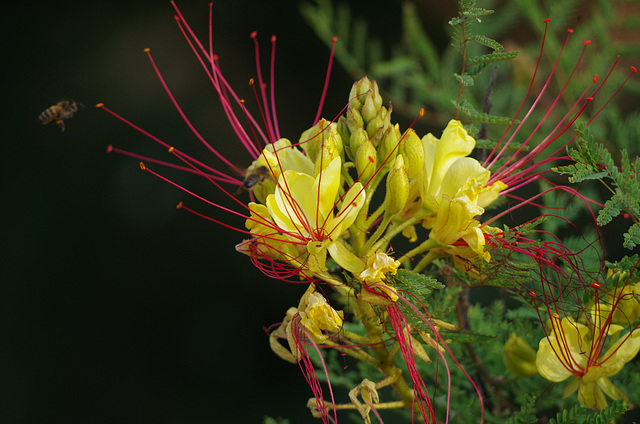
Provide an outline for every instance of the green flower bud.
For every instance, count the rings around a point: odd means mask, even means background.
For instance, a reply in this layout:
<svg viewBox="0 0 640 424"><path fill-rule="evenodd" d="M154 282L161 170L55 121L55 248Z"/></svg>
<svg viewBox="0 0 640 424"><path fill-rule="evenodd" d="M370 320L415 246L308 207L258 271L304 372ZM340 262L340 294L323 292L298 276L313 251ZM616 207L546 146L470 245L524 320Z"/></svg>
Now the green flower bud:
<svg viewBox="0 0 640 424"><path fill-rule="evenodd" d="M347 152L352 161L356 161L355 160L358 149L364 142L369 140L366 132L363 128L359 128L359 129L351 133L349 141L349 148Z"/></svg>
<svg viewBox="0 0 640 424"><path fill-rule="evenodd" d="M363 99L365 95L369 92L373 90L372 84L370 80L365 76L356 83L357 85L357 95L362 99Z"/></svg>
<svg viewBox="0 0 640 424"><path fill-rule="evenodd" d="M372 177L376 169L376 156L377 158L376 150L372 143L367 139L357 150L355 163L359 178L360 181L364 184Z"/></svg>
<svg viewBox="0 0 640 424"><path fill-rule="evenodd" d="M318 163L320 150L329 149L329 152L323 152L324 157L323 162L330 156L335 157L342 154L343 147L341 138L337 130L337 125L322 118L315 126L303 132L300 138L300 145L304 148L307 155L312 161ZM331 161L329 160L323 167Z"/></svg>
<svg viewBox="0 0 640 424"><path fill-rule="evenodd" d="M364 122L362 117L360 113L357 109L353 108L348 108L347 113L347 124L350 131L353 132L360 128L364 128Z"/></svg>
<svg viewBox="0 0 640 424"><path fill-rule="evenodd" d="M512 333L504 346L504 355L503 357L505 366L515 375L519 377L529 377L538 374L538 371L536 365L536 351L523 339Z"/></svg>
<svg viewBox="0 0 640 424"><path fill-rule="evenodd" d="M351 89L349 96L349 107L357 110L360 111L363 105L364 100L364 96L358 96L358 82L354 82Z"/></svg>
<svg viewBox="0 0 640 424"><path fill-rule="evenodd" d="M346 117L343 115L341 115L337 123L337 130L339 134L343 144L343 150L349 153L349 142L351 133L348 127Z"/></svg>
<svg viewBox="0 0 640 424"><path fill-rule="evenodd" d="M385 201L386 213L390 215L394 215L399 212L402 211L408 199L409 191L409 181L403 157L400 153L396 158L393 167L387 176L386 187L386 194Z"/></svg>
<svg viewBox="0 0 640 424"><path fill-rule="evenodd" d="M372 90L373 88L372 94L373 100L376 110L377 110L381 109L383 101L383 100L379 92L379 89L377 84L375 80L373 81L372 82Z"/></svg>
<svg viewBox="0 0 640 424"><path fill-rule="evenodd" d="M379 108L376 108L374 101L372 92L368 92L366 96L364 104L362 108L362 116L365 123L369 122L374 118L375 118L378 113Z"/></svg>
<svg viewBox="0 0 640 424"><path fill-rule="evenodd" d="M333 159L341 155L342 142L336 128L336 124L330 124L324 119L317 124L329 124L324 126L324 131L318 135L322 137L322 138L320 151L315 162L315 174L316 176L330 164Z"/></svg>
<svg viewBox="0 0 640 424"><path fill-rule="evenodd" d="M397 124L394 126L389 126L384 135L380 144L377 149L378 159L378 166L389 168L391 167L398 152L399 151L398 146L400 139L399 125Z"/></svg>
<svg viewBox="0 0 640 424"><path fill-rule="evenodd" d="M411 180L417 177L420 173L424 165L425 154L423 145L421 140L413 129L409 129L403 134L400 149L400 151L405 158L408 177Z"/></svg>
<svg viewBox="0 0 640 424"><path fill-rule="evenodd" d="M366 127L370 139L374 145L374 146L378 146L381 141L384 134L390 125L391 111L392 110L388 110L384 107L382 107L379 112L377 116L368 123Z"/></svg>

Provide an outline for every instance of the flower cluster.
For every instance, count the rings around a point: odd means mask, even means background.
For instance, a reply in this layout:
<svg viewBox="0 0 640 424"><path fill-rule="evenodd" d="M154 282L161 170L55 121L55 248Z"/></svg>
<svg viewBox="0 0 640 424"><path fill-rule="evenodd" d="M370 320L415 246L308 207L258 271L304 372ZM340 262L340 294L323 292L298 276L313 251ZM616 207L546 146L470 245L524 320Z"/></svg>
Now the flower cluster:
<svg viewBox="0 0 640 424"><path fill-rule="evenodd" d="M630 284L630 277L609 275L606 293L590 285L588 307L573 291L554 288L553 283L582 270L578 265L565 270L558 262L571 263L572 253L558 242L538 242L505 226L503 230L489 225L505 215L557 189L576 195L576 190L560 185L523 200L514 191L544 177L553 161L563 158L556 153L542 152L570 128L607 78L587 96L581 96L554 129L533 148L527 147L540 125L511 154L509 147L528 119L514 120L483 161L476 159L476 141L461 121L451 118L439 136L418 134L415 124L424 112L406 129L393 121L393 108L383 100L377 83L365 77L354 83L345 99L345 112L332 119L320 119L320 112L306 131L281 138L273 105L258 62L257 94L265 106L261 111L266 128L262 129L221 73L218 57L197 40L176 6L177 21L211 81L231 125L250 157L242 181L207 165L147 133L103 105L98 106L165 146L180 163L176 167L203 176L227 196L235 207L223 206L182 188L186 192L227 213L242 217L244 224L235 250L249 256L258 269L275 278L309 284L297 307L289 308L283 320L269 333L272 350L283 359L299 364L315 396L308 403L314 415L326 422L337 420L338 409L356 409L366 422L381 409L408 409L422 422L438 422L434 394L438 380L436 370L432 390L420 367L432 362L427 350L433 350L447 372L446 381L451 381L449 362L459 364L440 330L455 331L455 326L432 315L427 306L428 293L442 286L435 280L436 268L450 262L468 285L487 283L489 272L507 252L527 258L532 266L539 267L542 285L530 293L546 333L536 352L514 334L505 347L505 362L510 370L522 377L537 374L556 383L574 376L564 395L578 391L580 401L589 408L604 408L604 395L614 398L626 396L608 379L639 353L640 337L635 331L640 314L639 285ZM334 349L372 367L382 376L376 383L366 379L351 389L349 404L325 399L309 349L319 352ZM196 135L224 163L239 171L244 167L232 164L193 128L171 94L151 56L146 50L157 74L178 110ZM513 201L504 211L488 217L486 212L501 196ZM573 296L580 314L570 314L564 307L566 299ZM484 399L472 378L467 379L477 393L482 417ZM377 391L390 385L396 393L386 400ZM231 228L224 220L210 218L181 204L182 208ZM141 158L145 163L162 163L110 147L110 150ZM142 163L141 168L173 184L177 185ZM398 254L395 242L411 245ZM443 412L449 419L450 407L448 395ZM556 273L556 279L546 278L548 268ZM536 304L537 295L543 295L544 305ZM328 370L322 365L327 381L331 383Z"/></svg>

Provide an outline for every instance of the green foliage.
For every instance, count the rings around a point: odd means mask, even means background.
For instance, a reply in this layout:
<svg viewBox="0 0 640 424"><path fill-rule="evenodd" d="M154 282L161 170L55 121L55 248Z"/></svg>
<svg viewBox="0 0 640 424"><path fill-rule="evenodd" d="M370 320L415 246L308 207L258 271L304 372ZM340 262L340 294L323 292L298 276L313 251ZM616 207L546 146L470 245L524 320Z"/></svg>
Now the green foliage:
<svg viewBox="0 0 640 424"><path fill-rule="evenodd" d="M595 141L588 128L583 125L578 127L575 147L570 149L568 153L575 164L557 167L553 169L560 174L568 175L571 182L582 182L588 180L599 180L613 193L611 198L606 201L603 208L598 212L597 222L600 227L609 223L620 214L627 214L634 222L625 234L623 246L628 249L633 249L640 241L640 228L637 223L640 218L640 187L639 172L640 158L631 161L625 149L620 152L620 166L618 166L605 146Z"/></svg>

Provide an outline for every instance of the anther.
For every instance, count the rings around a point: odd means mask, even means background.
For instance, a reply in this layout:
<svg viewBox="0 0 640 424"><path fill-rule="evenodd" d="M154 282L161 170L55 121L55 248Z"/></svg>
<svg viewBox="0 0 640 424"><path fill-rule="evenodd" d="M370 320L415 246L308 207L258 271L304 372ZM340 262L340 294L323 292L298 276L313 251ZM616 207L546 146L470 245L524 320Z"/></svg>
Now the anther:
<svg viewBox="0 0 640 424"><path fill-rule="evenodd" d="M333 43L336 43L338 40L338 36L334 36L331 38L331 42Z"/></svg>
<svg viewBox="0 0 640 424"><path fill-rule="evenodd" d="M543 23L547 23L551 21L553 19L549 18L546 18L548 19L543 20Z"/></svg>
<svg viewBox="0 0 640 424"><path fill-rule="evenodd" d="M175 150L173 146L169 147L168 151L169 153L173 153L174 149Z"/></svg>
<svg viewBox="0 0 640 424"><path fill-rule="evenodd" d="M567 31L567 32L571 34L572 32L573 34L574 30L569 28Z"/></svg>
<svg viewBox="0 0 640 424"><path fill-rule="evenodd" d="M418 117L423 117L425 113L425 112L424 108L421 108L418 113Z"/></svg>
<svg viewBox="0 0 640 424"><path fill-rule="evenodd" d="M149 53L150 52L150 48L147 48L143 49L144 52Z"/></svg>
<svg viewBox="0 0 640 424"><path fill-rule="evenodd" d="M176 209L180 209L183 208L183 202L180 202L176 205Z"/></svg>
<svg viewBox="0 0 640 424"><path fill-rule="evenodd" d="M552 315L553 318L558 319L560 318L559 315L560 314L554 313Z"/></svg>
<svg viewBox="0 0 640 424"><path fill-rule="evenodd" d="M112 145L108 145L107 150L106 149L107 153L108 153L112 152L113 148L113 146Z"/></svg>
<svg viewBox="0 0 640 424"><path fill-rule="evenodd" d="M590 286L594 288L598 288L602 286L601 285L599 282L595 281L591 283Z"/></svg>
<svg viewBox="0 0 640 424"><path fill-rule="evenodd" d="M583 42L583 46L586 46L591 43L591 40L586 40Z"/></svg>
<svg viewBox="0 0 640 424"><path fill-rule="evenodd" d="M529 294L529 295L534 298L538 295L533 291L530 291Z"/></svg>
<svg viewBox="0 0 640 424"><path fill-rule="evenodd" d="M636 67L634 66L630 66L630 68L632 72L632 73L636 73L638 72Z"/></svg>
<svg viewBox="0 0 640 424"><path fill-rule="evenodd" d="M256 38L257 34L257 31L254 31L250 34L250 38Z"/></svg>
<svg viewBox="0 0 640 424"><path fill-rule="evenodd" d="M276 41L276 35L272 35L271 38L271 43L275 43Z"/></svg>
<svg viewBox="0 0 640 424"><path fill-rule="evenodd" d="M594 84L598 82L599 78L597 74L594 74L593 78L593 82Z"/></svg>
<svg viewBox="0 0 640 424"><path fill-rule="evenodd" d="M141 163L139 164L141 169L142 170L146 170L146 168L143 162L139 162Z"/></svg>
<svg viewBox="0 0 640 424"><path fill-rule="evenodd" d="M94 106L97 108L101 108L104 107L104 103L98 103Z"/></svg>

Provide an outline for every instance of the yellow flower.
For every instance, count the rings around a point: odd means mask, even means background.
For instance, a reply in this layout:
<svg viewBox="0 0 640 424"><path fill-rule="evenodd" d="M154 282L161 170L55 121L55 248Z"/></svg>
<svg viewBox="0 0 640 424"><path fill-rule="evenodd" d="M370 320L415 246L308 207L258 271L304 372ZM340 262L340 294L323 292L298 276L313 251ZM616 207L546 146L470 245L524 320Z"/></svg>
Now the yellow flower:
<svg viewBox="0 0 640 424"><path fill-rule="evenodd" d="M477 205L482 208L488 205L497 198L499 192L507 187L500 182L487 186L491 172L486 169L475 159L466 157L475 148L475 141L464 129L459 121L451 120L439 140L431 134L427 134L422 140L424 151L424 178L422 182L421 195L424 205L433 211L437 211L439 198L444 195L451 198L459 197L459 190L465 191L471 188L477 192L475 196ZM469 187L472 180L474 187Z"/></svg>
<svg viewBox="0 0 640 424"><path fill-rule="evenodd" d="M451 119L440 140L429 134L422 139L425 155L423 172L424 176L420 192L424 206L433 214L422 222L424 227L431 230L430 237L444 246L450 246L462 239L475 254L489 261L490 255L484 250L485 241L483 232L476 217L484 213L484 208L496 199L499 193L507 186L499 181L487 187L491 173L476 160L467 156L475 146L475 141L464 129L459 121Z"/></svg>
<svg viewBox="0 0 640 424"><path fill-rule="evenodd" d="M253 252L252 249L257 250L262 254L273 258L288 261L299 256L300 254L297 241L293 238L279 231L270 217L268 210L264 205L251 202L249 205L251 216L246 220L245 227L251 231L253 238L238 245L235 249L251 256Z"/></svg>
<svg viewBox="0 0 640 424"><path fill-rule="evenodd" d="M379 251L375 252L372 250L369 252L366 267L359 275L360 280L364 282L367 285L375 284L378 285L376 288L386 293L391 301L395 302L398 298L397 293L382 281L389 275L394 275L397 273L397 269L400 265L399 261L395 260L384 252Z"/></svg>
<svg viewBox="0 0 640 424"><path fill-rule="evenodd" d="M573 375L575 380L565 388L564 395L568 396L578 389L578 400L587 407L602 410L607 404L604 394L613 399L622 397L626 398L625 394L615 387L608 377L614 375L620 371L626 363L633 359L640 349L640 333L635 332L619 335L603 354L604 342L608 335L613 339L615 334L608 334L608 327L598 328L599 318L596 317L596 326L588 326L568 318L553 318L549 335L541 340L536 358L536 365L539 373L545 378L554 382L563 381ZM614 332L619 333L618 329L614 327Z"/></svg>
<svg viewBox="0 0 640 424"><path fill-rule="evenodd" d="M342 311L337 311L329 305L325 298L316 292L314 285L311 284L301 299L298 308L298 314L300 318L300 323L309 333L312 339L317 343L323 343L329 338L323 331L335 332L341 328L343 322L344 314Z"/></svg>
<svg viewBox="0 0 640 424"><path fill-rule="evenodd" d="M324 267L323 256L328 251L336 262L344 268L351 271L353 258L346 253L344 246L338 244L338 239L353 223L366 197L361 183L354 183L340 200L341 204L338 213L334 215L338 191L341 183L341 157L335 157L315 178L310 175L287 169L280 177L274 194L269 195L266 200L266 206L275 225L284 232L308 243L310 255L317 255L320 270Z"/></svg>
<svg viewBox="0 0 640 424"><path fill-rule="evenodd" d="M266 145L261 154L252 164L248 169L248 173L263 166L268 168L272 178L268 178L253 187L254 192L260 201L264 203L266 197L274 192L275 188L275 183L283 172L287 170L291 170L311 175L313 175L314 169L314 163L299 149L291 144L289 140L285 138L281 138L274 143Z"/></svg>

